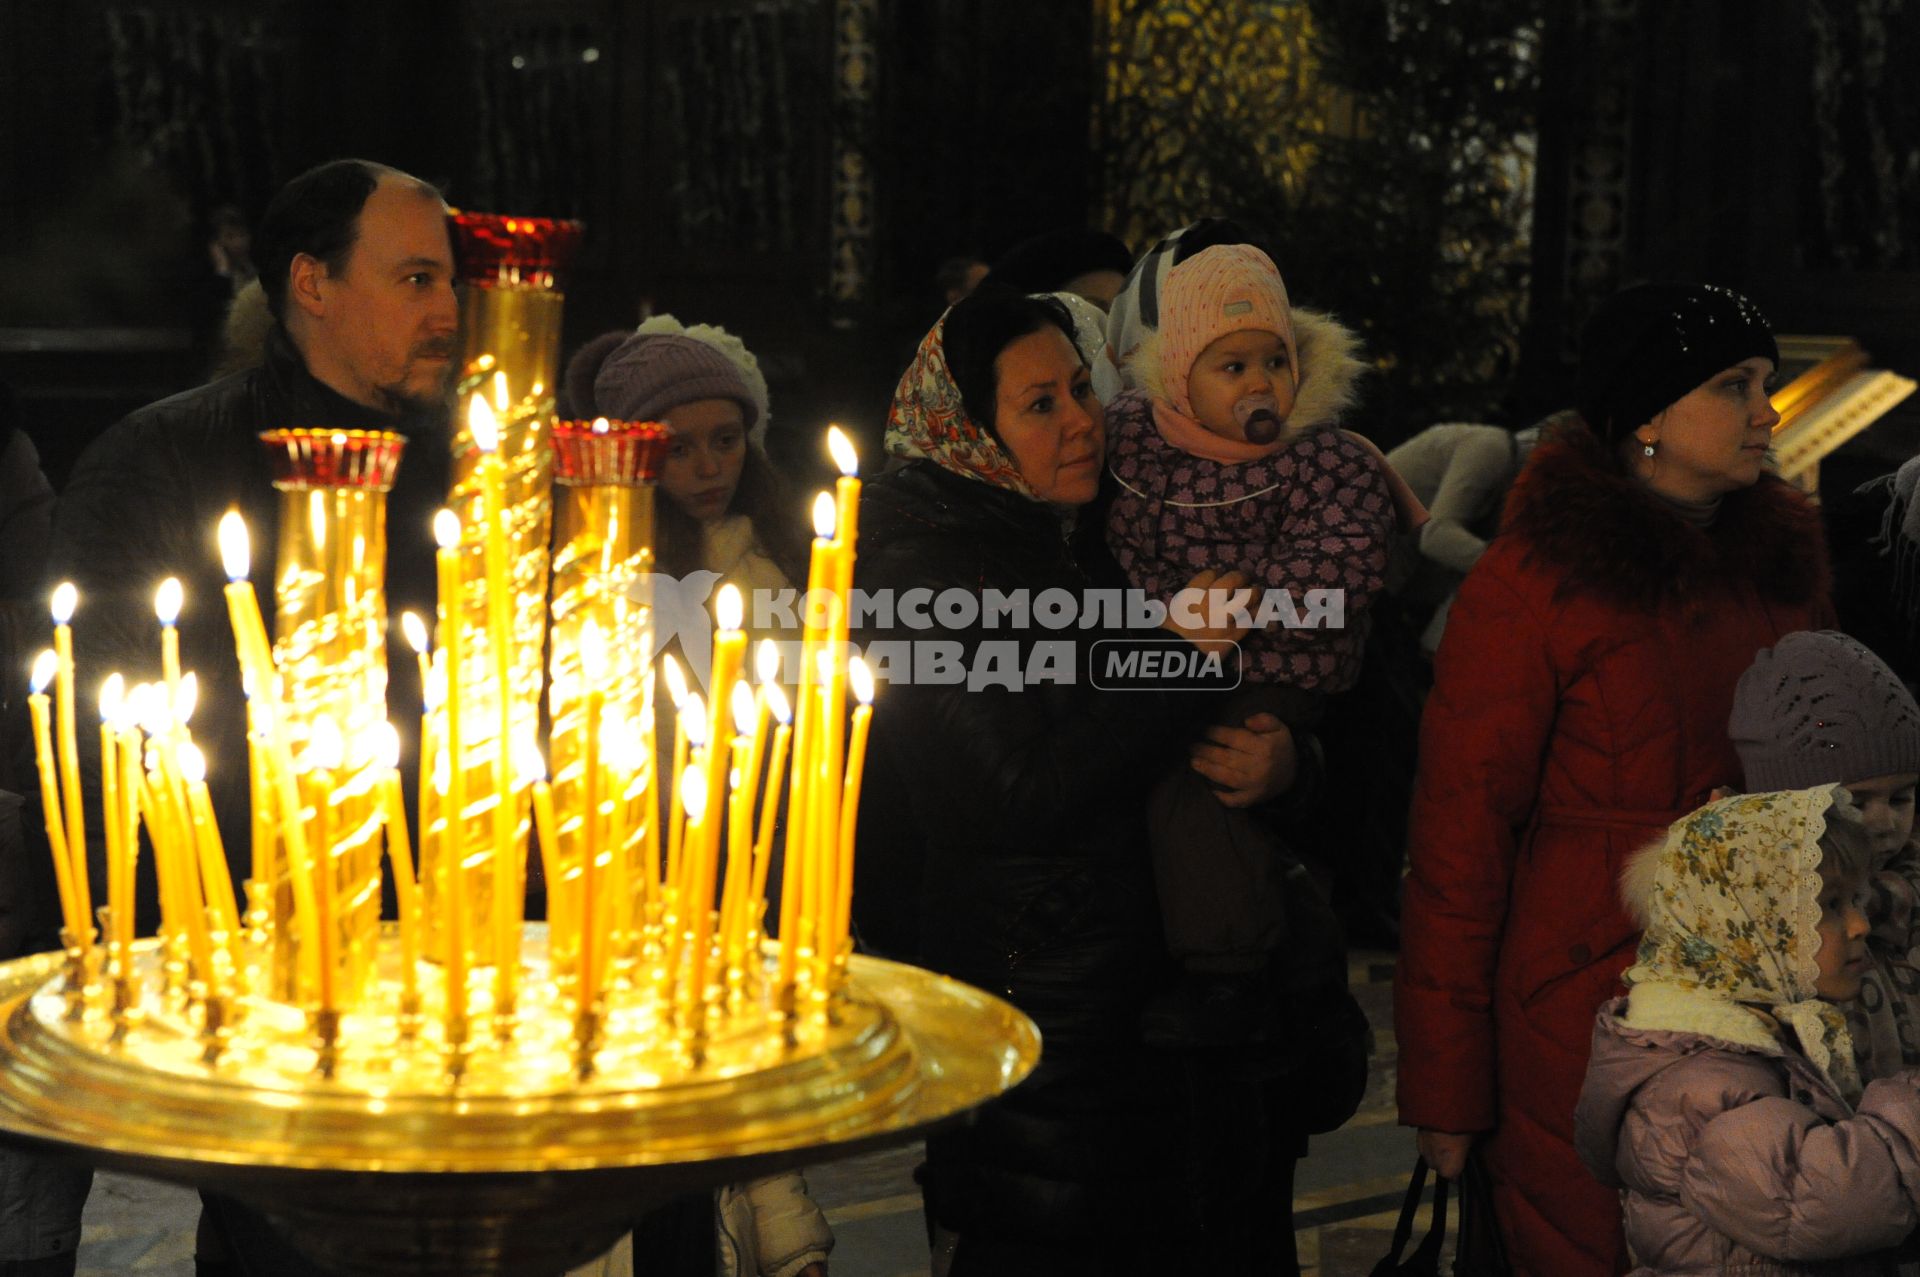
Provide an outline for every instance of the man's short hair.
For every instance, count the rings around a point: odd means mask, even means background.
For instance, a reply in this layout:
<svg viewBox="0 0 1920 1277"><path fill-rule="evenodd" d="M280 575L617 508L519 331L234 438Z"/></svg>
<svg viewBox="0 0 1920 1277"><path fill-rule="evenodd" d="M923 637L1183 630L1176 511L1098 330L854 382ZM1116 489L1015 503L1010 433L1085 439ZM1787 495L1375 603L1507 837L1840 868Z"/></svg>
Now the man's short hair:
<svg viewBox="0 0 1920 1277"><path fill-rule="evenodd" d="M422 195L443 198L434 186L383 164L359 159L340 159L324 163L287 182L268 206L260 230L256 252L260 278L273 318L282 321L292 259L303 253L322 261L331 274L343 270L359 233L358 218L367 200L384 178L397 178L415 184Z"/></svg>

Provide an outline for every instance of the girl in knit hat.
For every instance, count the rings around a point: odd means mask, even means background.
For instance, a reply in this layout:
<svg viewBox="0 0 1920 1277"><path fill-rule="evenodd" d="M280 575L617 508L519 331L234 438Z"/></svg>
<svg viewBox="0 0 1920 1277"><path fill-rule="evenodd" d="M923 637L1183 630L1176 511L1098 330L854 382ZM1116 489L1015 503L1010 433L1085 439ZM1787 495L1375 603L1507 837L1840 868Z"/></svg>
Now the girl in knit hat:
<svg viewBox="0 0 1920 1277"><path fill-rule="evenodd" d="M747 591L781 589L804 573L804 545L783 487L762 447L769 415L766 385L755 360L738 338L715 326L683 327L669 316L653 317L637 331L605 334L588 343L569 361L562 384L563 412L573 417L662 422L674 436L660 474L655 547L657 571L680 579L705 569Z"/></svg>
<svg viewBox="0 0 1920 1277"><path fill-rule="evenodd" d="M1382 590L1398 514L1387 468L1376 452L1336 427L1361 369L1354 336L1330 318L1292 308L1278 269L1259 248L1238 243L1209 246L1169 269L1157 290L1157 327L1140 335L1127 366L1140 388L1120 395L1109 408L1109 471L1117 484L1107 523L1107 541L1135 589L1169 601L1199 569L1218 566L1243 572L1261 591L1286 591L1295 608L1312 608L1315 598L1341 609L1308 628L1275 627L1249 635L1242 646L1242 687L1214 715L1219 726L1312 727L1327 695L1349 689L1359 675L1371 604ZM1281 866L1270 831L1213 790L1203 757L1159 786L1151 809L1156 875L1170 948L1194 976L1179 1003L1148 1019L1149 1035L1170 1040L1225 1037L1258 1021L1264 972L1282 931Z"/></svg>
<svg viewBox="0 0 1920 1277"><path fill-rule="evenodd" d="M1842 787L1826 787L1735 796L1709 804L1673 825L1664 840L1628 862L1621 894L1644 928L1635 963L1621 976L1629 992L1600 1009L1575 1118L1575 1144L1585 1165L1609 1188L1621 1190L1626 1239L1635 1277L1702 1272L1862 1274L1894 1271L1892 1251L1920 1222L1920 1074L1908 1071L1861 1086L1841 1004L1856 996L1867 967L1863 902L1870 840Z"/></svg>
<svg viewBox="0 0 1920 1277"><path fill-rule="evenodd" d="M1862 816L1871 846L1868 955L1871 962L1858 997L1845 1004L1858 1070L1864 1078L1886 1077L1920 1064L1920 971L1911 960L1920 916L1920 847L1913 843L1915 786L1920 780L1920 707L1892 669L1859 642L1836 631L1790 633L1759 653L1737 686L1728 730L1741 760L1745 787L1753 791L1841 784Z"/></svg>

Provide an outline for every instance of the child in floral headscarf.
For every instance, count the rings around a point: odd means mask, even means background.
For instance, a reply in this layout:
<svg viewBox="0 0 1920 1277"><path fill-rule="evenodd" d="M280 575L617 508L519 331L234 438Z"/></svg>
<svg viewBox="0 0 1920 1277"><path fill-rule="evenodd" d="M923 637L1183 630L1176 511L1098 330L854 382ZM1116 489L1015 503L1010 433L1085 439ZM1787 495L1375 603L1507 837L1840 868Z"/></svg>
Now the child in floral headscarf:
<svg viewBox="0 0 1920 1277"><path fill-rule="evenodd" d="M1920 783L1920 706L1892 669L1853 637L1832 631L1791 632L1757 654L1737 685L1728 731L1741 760L1745 788L1756 791L1841 784L1864 820L1870 843L1868 970L1859 996L1845 1004L1859 1074L1869 1080L1920 1065L1920 970L1911 957L1920 927L1920 847L1913 843L1916 783Z"/></svg>
<svg viewBox="0 0 1920 1277"><path fill-rule="evenodd" d="M1866 966L1864 898L1870 840L1844 789L1833 787L1734 796L1716 801L1685 818L1628 866L1621 893L1645 926L1636 961L1622 977L1630 992L1601 1008L1575 1122L1580 1157L1603 1183L1623 1190L1626 1239L1640 1275L1734 1271L1747 1274L1879 1272L1888 1267L1885 1254L1920 1223L1920 1074L1908 1071L1861 1088L1841 1004L1857 995ZM1859 1256L1859 1267L1824 1263Z"/></svg>

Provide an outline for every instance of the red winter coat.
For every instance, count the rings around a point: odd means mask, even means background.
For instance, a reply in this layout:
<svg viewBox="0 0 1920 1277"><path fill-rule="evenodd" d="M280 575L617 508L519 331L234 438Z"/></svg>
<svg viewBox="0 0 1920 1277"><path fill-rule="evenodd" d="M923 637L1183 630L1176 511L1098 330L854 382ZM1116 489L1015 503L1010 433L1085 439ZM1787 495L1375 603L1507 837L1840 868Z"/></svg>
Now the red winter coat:
<svg viewBox="0 0 1920 1277"><path fill-rule="evenodd" d="M1423 718L1396 998L1400 1117L1405 1124L1456 1132L1485 1132L1499 1215L1518 1273L1557 1277L1620 1272L1624 1257L1616 1195L1588 1175L1572 1149L1573 1119L1595 1015L1632 955L1637 933L1617 898L1623 860L1741 773L1726 731L1734 686L1759 649L1827 618L1825 551L1816 510L1775 476L1726 497L1710 530L1697 528L1612 466L1598 442L1579 429L1540 445L1509 499L1504 528L1461 588L1436 661L1436 681Z"/></svg>

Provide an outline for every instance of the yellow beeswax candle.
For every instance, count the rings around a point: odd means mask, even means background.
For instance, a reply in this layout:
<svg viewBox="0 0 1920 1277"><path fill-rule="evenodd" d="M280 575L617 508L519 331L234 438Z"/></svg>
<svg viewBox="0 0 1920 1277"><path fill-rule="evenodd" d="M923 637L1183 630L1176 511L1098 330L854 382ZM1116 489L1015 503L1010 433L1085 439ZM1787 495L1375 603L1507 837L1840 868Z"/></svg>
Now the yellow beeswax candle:
<svg viewBox="0 0 1920 1277"><path fill-rule="evenodd" d="M875 687L872 675L864 660L856 656L850 663L849 677L857 703L852 715L851 736L847 751L846 773L840 807L836 911L830 934L836 942L835 954L850 938L850 916L855 858L856 825Z"/></svg>
<svg viewBox="0 0 1920 1277"><path fill-rule="evenodd" d="M64 800L64 830L67 842L70 875L78 923L75 940L83 950L90 948L92 932L90 916L92 905L87 861L84 807L78 763L71 620L79 595L71 582L63 582L54 592L52 603L56 651L55 712L60 781Z"/></svg>
<svg viewBox="0 0 1920 1277"><path fill-rule="evenodd" d="M125 683L122 675L114 671L103 683L99 698L101 718L100 731L101 748L100 763L103 835L105 840L109 907L115 918L128 902L126 887L122 882L123 844L121 829L122 808L118 773L118 752L114 744L114 720L121 714L125 696Z"/></svg>
<svg viewBox="0 0 1920 1277"><path fill-rule="evenodd" d="M469 403L468 430L480 455L477 469L483 496L483 544L486 588L487 648L498 716L493 757L492 860L493 948L496 965L496 1005L504 1009L512 1007L516 994L521 903L514 889L518 875L515 849L518 815L509 751L512 734L511 596L507 568L507 538L504 469L498 453L500 437L495 415L483 395L475 393Z"/></svg>
<svg viewBox="0 0 1920 1277"><path fill-rule="evenodd" d="M783 691L777 684L763 687L764 698L771 707L778 724L774 733L770 759L766 771L766 782L756 835L754 853L754 875L749 894L749 915L745 923L750 932L759 925L758 912L763 908L769 875L774 826L778 815L783 774L791 735L791 711Z"/></svg>
<svg viewBox="0 0 1920 1277"><path fill-rule="evenodd" d="M180 746L181 773L186 785L187 811L197 855L203 895L215 919L230 938L237 937L239 930L237 901L205 780L206 766L204 754L189 740Z"/></svg>
<svg viewBox="0 0 1920 1277"><path fill-rule="evenodd" d="M42 652L33 665L29 705L42 798L44 822L51 849L64 924L74 943L82 945L84 910L76 904L69 851L56 771L55 751L52 747L48 697L45 690L57 672L57 653L49 649Z"/></svg>
<svg viewBox="0 0 1920 1277"><path fill-rule="evenodd" d="M376 726L377 739L374 752L379 774L381 809L389 861L392 866L402 951L401 965L404 997L410 1005L417 997L418 930L420 915L417 884L399 770L400 742L398 732L390 722Z"/></svg>
<svg viewBox="0 0 1920 1277"><path fill-rule="evenodd" d="M438 549L436 554L445 691L443 755L448 762L444 871L447 879L444 916L447 1036L451 1044L465 1041L467 1006L466 874L461 833L465 809L460 706L463 598L459 558L461 530L458 516L445 508L436 514L433 525Z"/></svg>

